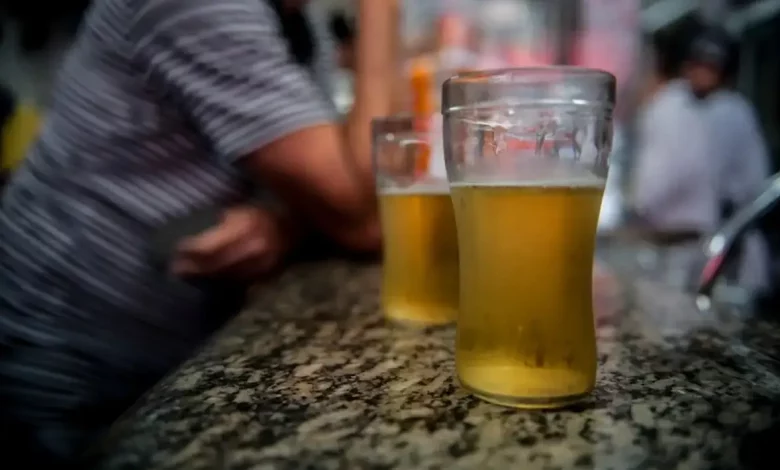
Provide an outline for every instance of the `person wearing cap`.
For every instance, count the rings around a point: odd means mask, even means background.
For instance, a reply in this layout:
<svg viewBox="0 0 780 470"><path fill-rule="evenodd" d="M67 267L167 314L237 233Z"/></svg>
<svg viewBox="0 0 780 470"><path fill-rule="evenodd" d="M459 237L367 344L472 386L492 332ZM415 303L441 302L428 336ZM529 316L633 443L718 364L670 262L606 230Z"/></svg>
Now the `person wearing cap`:
<svg viewBox="0 0 780 470"><path fill-rule="evenodd" d="M676 41L660 32L652 36L653 57L643 105L638 117L637 148L631 179L633 184L628 198L633 214L633 223L657 253L658 264L652 269L666 282L680 288L686 288L693 283L698 265L704 261L698 248L700 240L714 229L718 221L713 166L710 160L711 146L701 109L692 97L687 83L677 77L679 60L675 57Z"/></svg>
<svg viewBox="0 0 780 470"><path fill-rule="evenodd" d="M686 56L683 71L693 94L700 102L708 128L712 152L711 159L717 173L718 199L722 219L728 218L738 209L751 201L761 193L770 174L768 149L753 106L733 86L739 67L738 43L728 32L719 27L710 27L703 30L693 38ZM757 231L747 234L741 247L741 254L737 275L740 285L754 291L759 291L767 287L769 266L768 259L768 248L762 235Z"/></svg>

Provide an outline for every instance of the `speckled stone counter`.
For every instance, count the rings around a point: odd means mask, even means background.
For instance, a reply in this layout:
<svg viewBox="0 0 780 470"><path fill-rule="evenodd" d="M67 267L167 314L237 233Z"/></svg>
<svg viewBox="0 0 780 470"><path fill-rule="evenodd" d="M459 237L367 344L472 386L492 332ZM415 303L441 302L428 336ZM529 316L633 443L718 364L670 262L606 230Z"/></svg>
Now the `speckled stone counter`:
<svg viewBox="0 0 780 470"><path fill-rule="evenodd" d="M590 401L577 409L552 412L531 412L506 409L480 402L461 391L454 378L453 350L454 330L450 327L419 331L385 325L378 311L378 267L336 262L297 267L258 291L253 306L233 321L203 351L157 387L115 426L96 450L93 469L547 469L568 468L624 469L777 468L767 459L780 444L780 326L761 320L742 320L735 312L701 313L694 308L691 298L639 280L625 281L620 299L625 308L599 325L600 370L597 388Z"/></svg>

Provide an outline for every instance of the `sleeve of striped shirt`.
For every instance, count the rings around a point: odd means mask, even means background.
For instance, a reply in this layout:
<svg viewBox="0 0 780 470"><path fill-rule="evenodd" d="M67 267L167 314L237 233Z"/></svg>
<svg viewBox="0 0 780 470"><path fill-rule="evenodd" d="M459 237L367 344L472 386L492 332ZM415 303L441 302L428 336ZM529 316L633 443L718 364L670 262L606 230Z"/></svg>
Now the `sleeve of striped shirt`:
<svg viewBox="0 0 780 470"><path fill-rule="evenodd" d="M280 25L272 9L261 0L144 0L132 23L131 34L136 58L147 71L149 80L171 97L209 142L219 156L232 162L284 136L304 128L333 121L334 113L308 71L294 61L280 32Z"/></svg>

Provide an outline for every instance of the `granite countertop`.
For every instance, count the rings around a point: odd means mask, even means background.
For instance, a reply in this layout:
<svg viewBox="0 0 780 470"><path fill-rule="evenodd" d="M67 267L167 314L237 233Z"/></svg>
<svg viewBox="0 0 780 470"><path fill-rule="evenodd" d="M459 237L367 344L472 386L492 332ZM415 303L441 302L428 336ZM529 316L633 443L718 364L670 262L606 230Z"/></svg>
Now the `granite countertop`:
<svg viewBox="0 0 780 470"><path fill-rule="evenodd" d="M623 283L624 288L610 305L624 306L599 324L600 371L596 390L590 400L577 409L549 412L505 409L482 402L463 393L454 379L452 326L416 331L386 324L379 313L378 295L379 267L334 261L294 268L274 282L258 290L252 306L227 326L205 349L157 387L119 421L96 449L93 468L116 469L537 469L776 468L766 460L780 441L780 326L760 319L744 319L736 312L698 313L691 298L638 279Z"/></svg>

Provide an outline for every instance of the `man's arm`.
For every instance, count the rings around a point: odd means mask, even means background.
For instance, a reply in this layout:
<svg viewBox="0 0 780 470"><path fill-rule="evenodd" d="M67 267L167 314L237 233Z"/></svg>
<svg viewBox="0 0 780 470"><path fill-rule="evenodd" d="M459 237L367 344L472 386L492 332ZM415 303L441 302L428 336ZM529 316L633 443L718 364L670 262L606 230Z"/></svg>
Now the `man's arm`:
<svg viewBox="0 0 780 470"><path fill-rule="evenodd" d="M251 160L256 174L260 175L268 169L278 172L268 183L292 208L310 216L315 225L346 247L362 251L374 251L378 246L381 236L376 210L375 185L371 155L371 120L375 117L388 115L391 111L390 94L396 62L393 37L397 34L397 4L395 0L382 1L359 0L358 13L361 23L370 24L372 28L363 28L357 33L356 52L355 103L340 133L332 125L305 129L281 139L256 152ZM313 175L352 175L347 181L340 182L336 180L301 187L296 184L299 168L293 164L286 166L279 156L300 154L309 153ZM333 212L316 204L308 208L303 206L319 199L323 195L336 202L333 207L349 210ZM296 224L298 235L306 229L300 224ZM328 158L334 154L341 154L343 159ZM328 224L334 228L328 231ZM353 194L363 194L356 198Z"/></svg>
<svg viewBox="0 0 780 470"><path fill-rule="evenodd" d="M370 119L388 113L389 107L387 64L392 30L384 14L393 2L359 1L362 19L372 25L358 40L357 100L354 116L347 125L347 139L309 73L293 62L279 33L277 20L268 6L256 0L188 1L160 0L149 4L135 19L134 37L138 59L149 68L150 79L170 93L215 151L215 157L244 169L275 192L289 208L347 249L371 251L377 249L380 242L370 151Z"/></svg>

